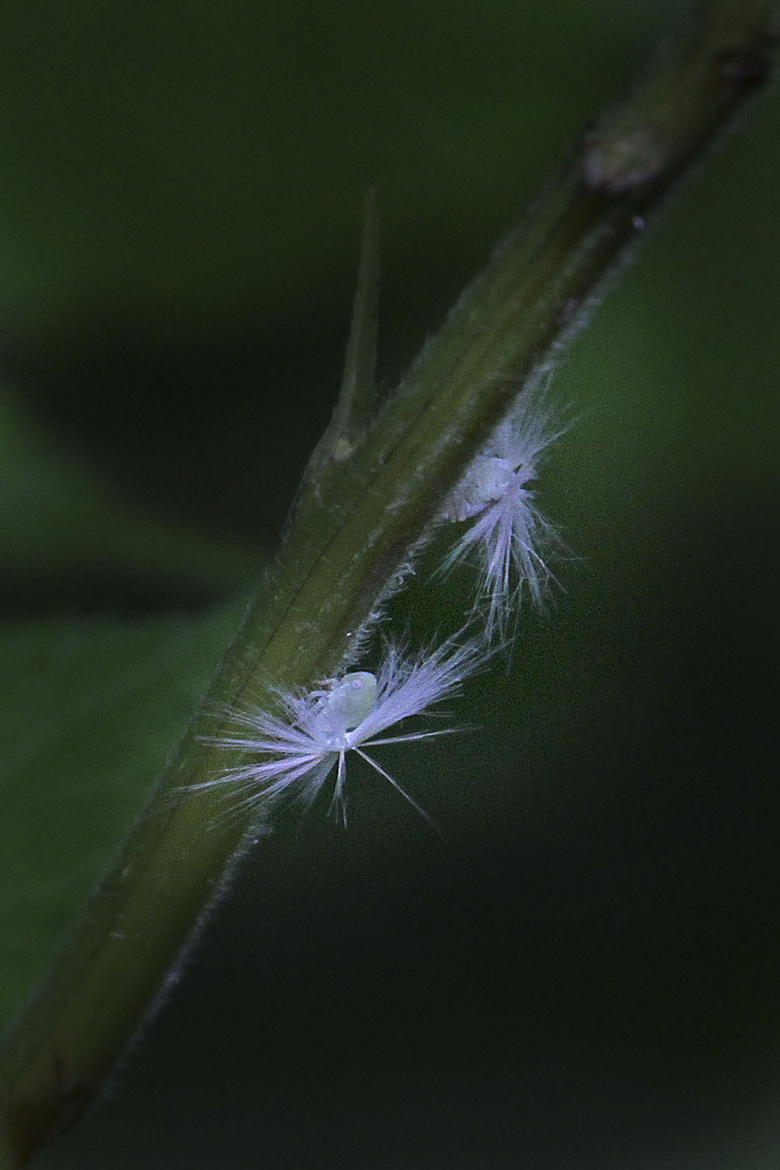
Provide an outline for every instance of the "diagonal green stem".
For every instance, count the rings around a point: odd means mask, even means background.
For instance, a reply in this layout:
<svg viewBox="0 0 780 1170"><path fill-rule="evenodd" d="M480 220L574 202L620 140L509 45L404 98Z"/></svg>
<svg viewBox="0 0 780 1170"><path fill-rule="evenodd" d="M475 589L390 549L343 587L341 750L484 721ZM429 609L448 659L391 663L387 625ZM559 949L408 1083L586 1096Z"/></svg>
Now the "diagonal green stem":
<svg viewBox="0 0 780 1170"><path fill-rule="evenodd" d="M714 0L699 7L672 47L662 54L631 97L587 131L523 227L499 248L484 274L468 289L349 458L313 463L289 536L208 696L207 711L274 700L270 685L303 686L334 671L429 529L444 496L514 398L583 321L604 279L623 259L672 184L705 152L719 129L768 78L779 28L775 0ZM182 952L224 888L236 859L258 830L249 820L225 819L217 790L187 788L217 775L235 761L202 739L217 732L219 719L206 713L197 719L108 878L96 891L65 952L8 1038L4 1053L0 1149L8 1166L19 1165L88 1105L123 1049L173 980Z"/></svg>

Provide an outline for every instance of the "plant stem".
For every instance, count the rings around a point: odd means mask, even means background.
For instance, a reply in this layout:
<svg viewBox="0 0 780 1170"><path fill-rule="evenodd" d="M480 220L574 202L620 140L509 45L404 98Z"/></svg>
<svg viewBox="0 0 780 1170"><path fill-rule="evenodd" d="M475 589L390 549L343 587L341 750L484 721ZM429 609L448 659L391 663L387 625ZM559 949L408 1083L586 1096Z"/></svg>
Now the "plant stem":
<svg viewBox="0 0 780 1170"><path fill-rule="evenodd" d="M446 495L513 400L583 322L605 278L621 262L672 184L709 148L715 134L769 77L778 31L778 9L774 0L715 0L699 5L676 41L663 52L630 97L584 133L565 166L519 231L499 248L483 275L469 288L370 427L343 458L314 460L288 537L209 693L206 711L274 703L272 686L304 686L333 672L428 532ZM225 886L238 856L258 832L257 824L224 817L218 789L191 790L191 786L221 773L235 761L202 738L219 733L220 719L208 713L198 717L105 882L96 890L65 951L8 1038L3 1056L0 1142L19 1166L46 1140L76 1118L93 1098L125 1046L175 980L182 954ZM352 354L355 371L370 369L370 339ZM353 444L354 406L340 423ZM357 324L356 336L371 338L370 327ZM371 263L365 261L363 283L371 284Z"/></svg>

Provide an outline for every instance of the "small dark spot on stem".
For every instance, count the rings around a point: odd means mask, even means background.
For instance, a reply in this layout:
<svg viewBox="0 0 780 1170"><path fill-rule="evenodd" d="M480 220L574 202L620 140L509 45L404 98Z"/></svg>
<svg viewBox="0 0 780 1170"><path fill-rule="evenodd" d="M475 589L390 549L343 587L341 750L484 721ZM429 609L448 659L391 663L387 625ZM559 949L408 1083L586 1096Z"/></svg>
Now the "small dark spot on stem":
<svg viewBox="0 0 780 1170"><path fill-rule="evenodd" d="M718 56L718 63L721 75L728 86L736 91L746 91L763 87L771 76L773 61L770 53L776 46L777 38L764 34L758 34L752 43L732 46L722 51Z"/></svg>

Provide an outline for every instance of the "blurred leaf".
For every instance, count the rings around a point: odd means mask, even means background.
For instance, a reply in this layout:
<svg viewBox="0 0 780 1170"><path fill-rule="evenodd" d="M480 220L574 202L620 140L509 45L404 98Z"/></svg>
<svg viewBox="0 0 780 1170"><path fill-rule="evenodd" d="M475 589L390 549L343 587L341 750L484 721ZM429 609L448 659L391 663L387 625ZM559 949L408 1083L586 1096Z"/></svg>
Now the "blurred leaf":
<svg viewBox="0 0 780 1170"><path fill-rule="evenodd" d="M383 246L391 256L399 244L412 264L421 240L451 240L454 225L480 221L486 197L512 177L501 199L512 222L519 209L517 201L555 161L587 110L597 108L616 94L607 66L619 54L627 78L671 9L670 0L628 6L605 0L596 5L553 0L542 11L529 3L492 0L478 20L470 5L421 5L410 0L345 10L343 3L225 4L218 12L203 0L135 5L126 9L91 0L43 15L36 5L6 5L0 20L0 66L12 115L0 119L2 292L16 322L123 308L174 321L184 312L229 318L239 305L262 318L281 302L296 310L308 293L306 276L315 290L348 255L348 280L360 200L368 183L376 183L383 209ZM507 145L517 137L518 109L523 111L524 157L507 166ZM600 23L583 54L582 34Z"/></svg>
<svg viewBox="0 0 780 1170"><path fill-rule="evenodd" d="M0 391L0 564L2 568L0 603L11 609L54 604L61 609L64 602L90 604L98 600L125 607L154 602L179 605L212 598L244 583L257 563L244 545L213 532L201 533L193 526L147 510L126 499L35 427L7 395Z"/></svg>
<svg viewBox="0 0 780 1170"><path fill-rule="evenodd" d="M130 624L110 619L55 618L0 628L0 720L2 817L0 826L0 1021L6 1020L30 984L43 973L61 934L114 852L185 727L237 623L241 607L232 604L197 618L157 617Z"/></svg>

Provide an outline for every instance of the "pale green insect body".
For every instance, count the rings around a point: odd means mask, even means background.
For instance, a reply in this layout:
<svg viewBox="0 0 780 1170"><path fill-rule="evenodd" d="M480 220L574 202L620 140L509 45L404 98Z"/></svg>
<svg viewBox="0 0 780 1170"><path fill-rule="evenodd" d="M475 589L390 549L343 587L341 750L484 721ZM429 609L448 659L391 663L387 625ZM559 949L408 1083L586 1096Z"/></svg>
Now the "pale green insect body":
<svg viewBox="0 0 780 1170"><path fill-rule="evenodd" d="M330 689L324 696L314 716L314 722L323 739L337 747L349 746L347 742L349 732L354 730L367 718L374 708L377 694L377 678L372 672L359 671L346 674L342 679L333 682Z"/></svg>
<svg viewBox="0 0 780 1170"><path fill-rule="evenodd" d="M474 459L460 482L447 500L443 513L444 518L455 521L462 521L472 519L481 513L489 506L501 500L506 494L518 469L513 467L509 459L494 455L479 455Z"/></svg>

